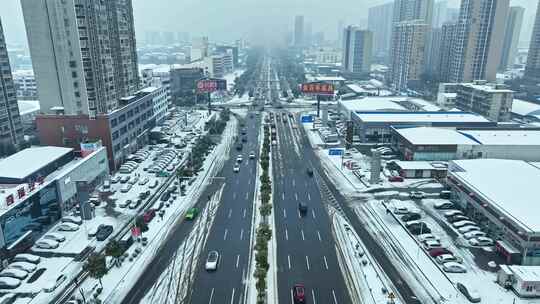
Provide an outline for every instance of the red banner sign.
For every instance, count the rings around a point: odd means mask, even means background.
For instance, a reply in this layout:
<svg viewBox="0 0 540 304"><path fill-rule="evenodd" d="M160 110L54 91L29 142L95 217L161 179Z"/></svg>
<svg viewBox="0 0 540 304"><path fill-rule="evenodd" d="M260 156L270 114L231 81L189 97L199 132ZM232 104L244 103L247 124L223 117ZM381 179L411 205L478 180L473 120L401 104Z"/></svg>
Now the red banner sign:
<svg viewBox="0 0 540 304"><path fill-rule="evenodd" d="M137 237L141 235L141 229L139 227L135 226L131 228L131 232L133 236Z"/></svg>
<svg viewBox="0 0 540 304"><path fill-rule="evenodd" d="M329 84L325 83L316 82L314 83L305 83L301 85L301 89L302 93L307 94L328 95L333 95L334 93L334 88L333 84Z"/></svg>
<svg viewBox="0 0 540 304"><path fill-rule="evenodd" d="M222 90L226 90L227 88L226 80L224 79L202 79L204 80L199 80L197 83L197 89L199 93L205 93L217 91Z"/></svg>
<svg viewBox="0 0 540 304"><path fill-rule="evenodd" d="M20 199L24 197L26 193L25 194L25 190L23 186L21 189L20 187L17 191L18 197Z"/></svg>
<svg viewBox="0 0 540 304"><path fill-rule="evenodd" d="M13 194L11 194L6 197L6 202L7 206L9 206L14 203L14 198Z"/></svg>

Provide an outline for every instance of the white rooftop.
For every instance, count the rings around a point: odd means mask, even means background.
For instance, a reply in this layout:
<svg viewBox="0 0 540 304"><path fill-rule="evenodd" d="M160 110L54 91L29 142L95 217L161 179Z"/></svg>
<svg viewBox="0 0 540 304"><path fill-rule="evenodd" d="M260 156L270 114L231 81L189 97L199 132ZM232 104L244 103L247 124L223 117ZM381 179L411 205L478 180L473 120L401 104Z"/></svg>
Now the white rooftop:
<svg viewBox="0 0 540 304"><path fill-rule="evenodd" d="M364 97L366 98L339 101L347 110L352 111L405 111L406 109L402 106L392 100L392 98L382 97Z"/></svg>
<svg viewBox="0 0 540 304"><path fill-rule="evenodd" d="M33 147L25 149L6 158L0 161L0 176L5 178L22 179L47 165L73 150L72 148L68 148L51 146L44 146L42 147Z"/></svg>
<svg viewBox="0 0 540 304"><path fill-rule="evenodd" d="M461 83L460 85L482 91L494 93L512 93L513 91L507 88L497 88L495 84L489 83L482 84L470 83Z"/></svg>
<svg viewBox="0 0 540 304"><path fill-rule="evenodd" d="M511 112L521 116L532 115L540 115L540 104L538 104L518 99L513 99L512 107Z"/></svg>
<svg viewBox="0 0 540 304"><path fill-rule="evenodd" d="M420 107L425 111L440 111L441 109L440 107L428 101L418 98L410 98L412 99L408 99L408 101Z"/></svg>
<svg viewBox="0 0 540 304"><path fill-rule="evenodd" d="M434 166L431 162L425 161L400 161L398 160L393 162L403 170L446 170L446 166L441 166L441 162L437 162L438 166Z"/></svg>
<svg viewBox="0 0 540 304"><path fill-rule="evenodd" d="M478 143L453 129L426 127L413 127L411 128L399 128L394 130L412 144L415 145L478 145Z"/></svg>
<svg viewBox="0 0 540 304"><path fill-rule="evenodd" d="M355 113L363 122L378 122L382 123L386 122L405 123L409 122L414 123L423 122L428 123L432 122L449 123L457 123L490 122L485 118L476 114L465 112L460 112L457 111L453 112L395 112L367 113L359 112Z"/></svg>
<svg viewBox="0 0 540 304"><path fill-rule="evenodd" d="M38 100L18 100L18 105L19 111L21 116L29 114L36 112L39 112L40 108L40 104Z"/></svg>
<svg viewBox="0 0 540 304"><path fill-rule="evenodd" d="M532 266L512 265L507 265L507 266L516 276L520 277L523 281L532 282L539 282L540 280L540 266Z"/></svg>
<svg viewBox="0 0 540 304"><path fill-rule="evenodd" d="M312 77L308 77L310 81L345 81L345 78L344 78L340 76L310 76Z"/></svg>
<svg viewBox="0 0 540 304"><path fill-rule="evenodd" d="M460 130L459 132L467 135L481 144L486 145L540 145L540 130L515 129L517 130Z"/></svg>
<svg viewBox="0 0 540 304"><path fill-rule="evenodd" d="M540 205L538 201L540 194L540 169L524 161L495 159L477 159L473 160L459 160L451 161L449 173L465 185L475 190L476 194L489 202L491 206L525 229L531 231L540 232ZM462 170L453 170L453 164L457 165Z"/></svg>

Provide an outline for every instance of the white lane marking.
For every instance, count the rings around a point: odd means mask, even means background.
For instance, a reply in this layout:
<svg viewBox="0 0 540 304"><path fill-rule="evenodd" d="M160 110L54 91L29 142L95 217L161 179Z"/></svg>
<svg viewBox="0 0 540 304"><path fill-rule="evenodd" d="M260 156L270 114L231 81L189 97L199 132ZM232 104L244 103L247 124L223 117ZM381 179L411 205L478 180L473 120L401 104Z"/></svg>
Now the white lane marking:
<svg viewBox="0 0 540 304"><path fill-rule="evenodd" d="M327 271L329 269L326 256L323 256L325 267Z"/></svg>
<svg viewBox="0 0 540 304"><path fill-rule="evenodd" d="M300 220L301 216L300 211L297 211L298 217Z"/></svg>
<svg viewBox="0 0 540 304"><path fill-rule="evenodd" d="M319 231L317 229L317 233L319 241L322 241L321 236Z"/></svg>
<svg viewBox="0 0 540 304"><path fill-rule="evenodd" d="M225 229L224 236L224 238L222 239L226 240L228 232L228 229Z"/></svg>
<svg viewBox="0 0 540 304"><path fill-rule="evenodd" d="M282 199L284 202L285 198L285 194L283 191L282 195Z"/></svg>
<svg viewBox="0 0 540 304"><path fill-rule="evenodd" d="M288 268L291 269L291 264L290 255L287 255L288 264Z"/></svg>
<svg viewBox="0 0 540 304"><path fill-rule="evenodd" d="M210 296L209 304L211 304L213 299L214 289L215 288L212 288Z"/></svg>
<svg viewBox="0 0 540 304"><path fill-rule="evenodd" d="M309 271L310 270L309 257L308 256L304 256L306 257L306 262L307 270Z"/></svg>
<svg viewBox="0 0 540 304"><path fill-rule="evenodd" d="M236 185L239 185L239 179L236 180Z"/></svg>
<svg viewBox="0 0 540 304"><path fill-rule="evenodd" d="M307 195L309 202L311 199L311 197L309 193Z"/></svg>
<svg viewBox="0 0 540 304"><path fill-rule="evenodd" d="M240 238L240 240L243 240L243 237L244 231L245 230L241 229Z"/></svg>
<svg viewBox="0 0 540 304"><path fill-rule="evenodd" d="M248 185L252 184L251 183L251 179L248 180Z"/></svg>
<svg viewBox="0 0 540 304"><path fill-rule="evenodd" d="M283 209L283 214L284 218L288 217L286 215L286 211L287 210Z"/></svg>
<svg viewBox="0 0 540 304"><path fill-rule="evenodd" d="M313 300L313 304L316 304L317 302L315 296L314 290L312 289L311 291Z"/></svg>
<svg viewBox="0 0 540 304"><path fill-rule="evenodd" d="M298 201L298 195L299 194L295 193L295 200Z"/></svg>
<svg viewBox="0 0 540 304"><path fill-rule="evenodd" d="M236 199L236 192L233 192L233 199Z"/></svg>
<svg viewBox="0 0 540 304"><path fill-rule="evenodd" d="M233 304L234 302L235 293L235 289L233 287L232 292L232 294L230 303Z"/></svg>
<svg viewBox="0 0 540 304"><path fill-rule="evenodd" d="M244 199L248 200L249 196L249 192L246 192L246 198Z"/></svg>
<svg viewBox="0 0 540 304"><path fill-rule="evenodd" d="M288 240L288 231L285 227L285 239Z"/></svg>
<svg viewBox="0 0 540 304"><path fill-rule="evenodd" d="M243 218L247 217L246 216L246 210L244 207L243 212Z"/></svg>
<svg viewBox="0 0 540 304"><path fill-rule="evenodd" d="M301 232L302 240L305 241L305 236L303 231L301 228Z"/></svg>
<svg viewBox="0 0 540 304"><path fill-rule="evenodd" d="M314 209L312 209L312 216L315 220L316 217Z"/></svg>
<svg viewBox="0 0 540 304"><path fill-rule="evenodd" d="M232 209L229 209L228 218L231 218L232 214Z"/></svg>
<svg viewBox="0 0 540 304"><path fill-rule="evenodd" d="M334 289L332 289L332 293L334 302L334 304L338 304Z"/></svg>
<svg viewBox="0 0 540 304"><path fill-rule="evenodd" d="M295 187L295 179L293 179L292 182L292 186Z"/></svg>
<svg viewBox="0 0 540 304"><path fill-rule="evenodd" d="M240 267L239 266L239 262L240 256L238 253L236 261L236 268Z"/></svg>
<svg viewBox="0 0 540 304"><path fill-rule="evenodd" d="M290 290L291 300L291 304L294 304L293 293L292 287Z"/></svg>

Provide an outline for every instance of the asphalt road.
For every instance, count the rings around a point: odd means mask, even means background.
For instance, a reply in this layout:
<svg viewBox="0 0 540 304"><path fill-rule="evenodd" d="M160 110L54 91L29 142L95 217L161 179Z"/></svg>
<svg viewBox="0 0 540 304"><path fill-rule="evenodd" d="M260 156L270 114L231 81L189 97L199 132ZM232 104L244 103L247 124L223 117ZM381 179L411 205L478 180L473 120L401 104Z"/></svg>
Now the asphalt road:
<svg viewBox="0 0 540 304"><path fill-rule="evenodd" d="M242 303L244 296L245 280L248 274L248 261L250 254L250 236L252 223L254 192L255 194L256 170L259 149L258 138L260 126L260 117L253 115L253 118L246 117L246 125L248 142L243 144L243 150L238 152L235 148L231 150L230 159L226 162L221 176L225 177L225 185L217 212L205 246L199 260L192 289L192 295L189 303L199 303L203 304ZM205 264L208 251L216 250L220 255L218 270L209 272L205 270ZM236 162L236 157L240 154L244 157L240 165L240 169L238 173L233 172L233 168ZM250 160L248 156L251 151L255 152L256 158Z"/></svg>
<svg viewBox="0 0 540 304"><path fill-rule="evenodd" d="M274 211L276 227L278 283L279 303L284 304L293 303L292 288L294 284L301 283L305 285L307 303L336 304L351 303L347 289L337 259L334 240L331 231L330 220L322 201L319 189L313 177L308 176L306 170L310 164L304 156L309 148L304 146L299 129L293 129L292 125L297 123L287 114L284 121L283 117L276 123L277 127L278 145L273 147L272 151L273 163L274 199ZM298 208L299 201L308 205L308 212L304 215L300 215Z"/></svg>

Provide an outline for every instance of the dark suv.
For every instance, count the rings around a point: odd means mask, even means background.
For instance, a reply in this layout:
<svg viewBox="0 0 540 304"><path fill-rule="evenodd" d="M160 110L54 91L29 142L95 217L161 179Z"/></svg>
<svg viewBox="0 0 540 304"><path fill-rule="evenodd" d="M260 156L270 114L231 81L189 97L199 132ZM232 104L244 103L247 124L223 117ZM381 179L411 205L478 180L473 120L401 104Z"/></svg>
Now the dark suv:
<svg viewBox="0 0 540 304"><path fill-rule="evenodd" d="M109 225L100 225L97 231L96 235L96 239L99 241L104 241L113 231L113 226Z"/></svg>
<svg viewBox="0 0 540 304"><path fill-rule="evenodd" d="M298 209L300 213L301 214L303 215L307 213L308 209L308 208L307 204L300 202L298 205Z"/></svg>

